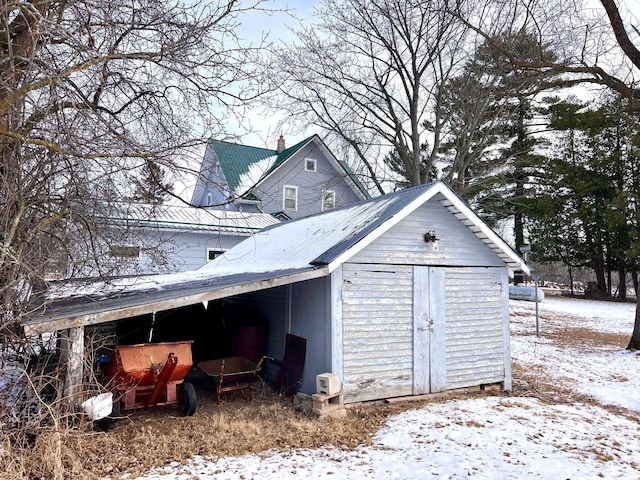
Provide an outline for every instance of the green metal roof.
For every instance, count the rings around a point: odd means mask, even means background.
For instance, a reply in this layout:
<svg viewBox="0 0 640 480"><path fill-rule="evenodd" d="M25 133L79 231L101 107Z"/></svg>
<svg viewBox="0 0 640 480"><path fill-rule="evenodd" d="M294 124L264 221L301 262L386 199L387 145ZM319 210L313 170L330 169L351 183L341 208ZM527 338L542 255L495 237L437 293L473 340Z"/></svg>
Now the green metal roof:
<svg viewBox="0 0 640 480"><path fill-rule="evenodd" d="M269 157L277 155L276 159L272 166L263 174L261 179L269 175L290 157L310 142L315 135L313 135L284 150L279 154L274 150L237 144L224 141L215 140L211 140L211 144L217 156L227 182L230 191L234 191L239 187L241 176L248 172L251 165L259 162ZM357 187L365 196L365 198L369 198L369 194L350 167L345 161L338 160L338 162Z"/></svg>
<svg viewBox="0 0 640 480"><path fill-rule="evenodd" d="M262 148L248 146L217 140L211 140L211 144L217 156L226 179L230 191L234 191L239 185L241 175L247 171L251 165L276 154L276 151Z"/></svg>
<svg viewBox="0 0 640 480"><path fill-rule="evenodd" d="M212 140L211 144L217 156L227 181L229 189L233 192L239 185L241 176L248 171L251 165L272 156L277 155L277 159L269 170L263 174L263 178L267 176L293 154L307 143L313 137L310 137L284 150L279 154L274 150L237 144L223 141Z"/></svg>

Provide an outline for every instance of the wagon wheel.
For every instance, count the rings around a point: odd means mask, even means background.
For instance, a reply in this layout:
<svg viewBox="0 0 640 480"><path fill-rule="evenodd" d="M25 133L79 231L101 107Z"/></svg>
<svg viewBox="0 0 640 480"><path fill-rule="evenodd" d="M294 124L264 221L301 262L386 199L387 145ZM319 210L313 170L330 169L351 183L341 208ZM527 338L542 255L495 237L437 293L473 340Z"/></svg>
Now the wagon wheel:
<svg viewBox="0 0 640 480"><path fill-rule="evenodd" d="M195 412L197 404L196 392L194 387L191 383L187 382L183 382L179 387L178 396L178 401L179 409L180 413L184 416L192 416Z"/></svg>
<svg viewBox="0 0 640 480"><path fill-rule="evenodd" d="M107 431L113 427L117 421L120 416L121 411L120 404L120 399L114 395L114 398L118 398L112 405L112 409L111 413L107 416L95 422L103 431Z"/></svg>

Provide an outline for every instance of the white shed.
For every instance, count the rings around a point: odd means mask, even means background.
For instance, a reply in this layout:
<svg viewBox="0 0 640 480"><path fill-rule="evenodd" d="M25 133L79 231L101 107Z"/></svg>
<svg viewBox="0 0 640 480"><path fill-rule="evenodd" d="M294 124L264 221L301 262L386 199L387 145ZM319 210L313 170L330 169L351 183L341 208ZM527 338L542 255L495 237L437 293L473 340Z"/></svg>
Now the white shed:
<svg viewBox="0 0 640 480"><path fill-rule="evenodd" d="M62 318L53 305L47 312L48 317L33 318L24 327L36 332L82 324L97 323L222 298L252 304L270 324L266 353L279 357L286 332L309 339L301 391L314 394L316 374L330 372L340 375L345 402L423 394L493 384L511 389L508 305L508 280L510 272L529 269L520 257L484 223L444 183L436 182L268 228L249 238L197 271L163 279L160 287L127 291L126 303L105 298L100 304L102 312L95 311L95 303Z"/></svg>

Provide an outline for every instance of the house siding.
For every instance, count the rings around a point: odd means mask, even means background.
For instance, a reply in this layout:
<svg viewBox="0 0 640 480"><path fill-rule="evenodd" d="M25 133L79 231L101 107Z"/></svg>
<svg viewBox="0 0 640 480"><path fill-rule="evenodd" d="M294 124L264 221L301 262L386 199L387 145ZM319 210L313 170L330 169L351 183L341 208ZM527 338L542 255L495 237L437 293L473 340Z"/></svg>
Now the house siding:
<svg viewBox="0 0 640 480"><path fill-rule="evenodd" d="M204 154L201 171L200 175L196 183L192 197L192 204L200 206L219 206L224 205L228 202L230 194L226 179L219 165L219 162L212 146L208 143ZM206 171L206 178L203 176ZM209 202L209 195L211 198Z"/></svg>
<svg viewBox="0 0 640 480"><path fill-rule="evenodd" d="M315 143L311 142L286 161L255 189L255 194L260 198L262 210L269 213L284 211L283 205L283 186L294 186L298 188L298 202L297 209L285 211L291 218L299 218L318 213L322 211L322 192L326 190L335 191L336 207L356 202L360 200L346 183L343 172L338 172L320 150ZM316 159L316 171L305 171L305 159Z"/></svg>
<svg viewBox="0 0 640 480"><path fill-rule="evenodd" d="M361 252L355 255L351 261L362 263L372 263L381 264L386 263L416 265L443 266L490 266L503 267L504 263L492 250L483 243L447 209L435 197L423 205L388 231L375 240ZM433 231L437 238L437 248L433 243L425 242L424 234L429 231Z"/></svg>
<svg viewBox="0 0 640 480"><path fill-rule="evenodd" d="M207 263L207 250L212 249L225 251L231 248L241 241L249 237L250 235L233 234L225 235L219 233L199 232L148 231L138 237L135 241L142 245L140 257L138 263L140 270L146 273L169 273L189 271L199 268ZM156 249L161 247L165 265L156 263L156 252L146 252L146 248Z"/></svg>

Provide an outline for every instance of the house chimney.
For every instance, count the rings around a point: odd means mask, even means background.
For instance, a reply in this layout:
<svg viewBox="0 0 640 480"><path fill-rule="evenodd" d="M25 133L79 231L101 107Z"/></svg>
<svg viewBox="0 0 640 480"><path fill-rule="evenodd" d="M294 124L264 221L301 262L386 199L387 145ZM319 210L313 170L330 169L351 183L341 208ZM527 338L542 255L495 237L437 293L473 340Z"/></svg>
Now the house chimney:
<svg viewBox="0 0 640 480"><path fill-rule="evenodd" d="M285 140L282 134L281 134L278 140L278 142L276 152L279 154L283 151L285 150Z"/></svg>

